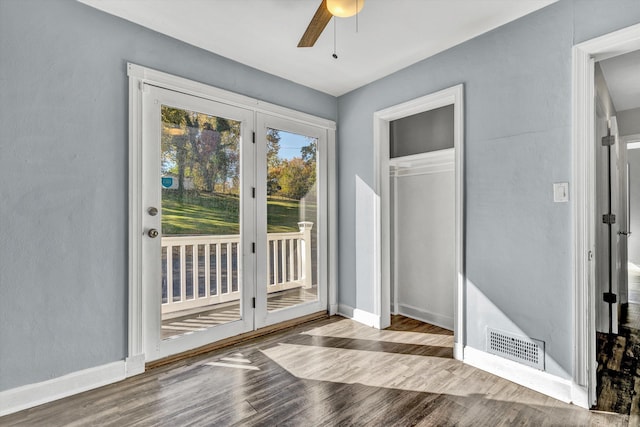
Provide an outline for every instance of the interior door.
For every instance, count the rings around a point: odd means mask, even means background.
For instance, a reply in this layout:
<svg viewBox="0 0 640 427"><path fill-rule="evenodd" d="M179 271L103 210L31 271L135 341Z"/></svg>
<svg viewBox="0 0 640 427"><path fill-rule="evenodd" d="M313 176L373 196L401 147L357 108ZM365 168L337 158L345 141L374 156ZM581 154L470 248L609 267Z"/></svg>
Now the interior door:
<svg viewBox="0 0 640 427"><path fill-rule="evenodd" d="M257 119L257 225L256 328L317 312L327 310L327 222L327 130L291 120L259 113Z"/></svg>
<svg viewBox="0 0 640 427"><path fill-rule="evenodd" d="M618 200L619 224L617 233L617 243L618 247L617 266L618 279L617 283L618 319L619 324L623 312L622 307L628 304L628 240L630 231L629 210L629 174L627 150L627 145L619 136L617 121L614 117L612 121L612 132L616 138L617 151L616 160L617 164Z"/></svg>
<svg viewBox="0 0 640 427"><path fill-rule="evenodd" d="M596 201L597 205L596 220L596 245L598 253L596 268L597 285L596 300L596 329L601 332L617 334L620 298L621 282L627 280L626 251L627 198L626 193L626 147L621 146L617 133L618 132L615 117L608 118L600 98L596 96ZM613 216L606 218L609 213Z"/></svg>
<svg viewBox="0 0 640 427"><path fill-rule="evenodd" d="M142 197L143 208L142 267L145 356L148 362L254 329L253 299L255 295L255 269L253 247L255 240L255 201L253 194L255 175L255 150L252 142L253 118L252 111L152 86L145 85L143 98Z"/></svg>

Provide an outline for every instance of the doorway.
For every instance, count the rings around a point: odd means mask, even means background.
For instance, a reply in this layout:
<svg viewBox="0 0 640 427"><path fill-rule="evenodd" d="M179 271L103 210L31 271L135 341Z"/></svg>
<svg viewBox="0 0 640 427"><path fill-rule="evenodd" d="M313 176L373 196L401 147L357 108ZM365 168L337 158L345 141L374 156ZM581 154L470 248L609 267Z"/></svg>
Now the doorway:
<svg viewBox="0 0 640 427"><path fill-rule="evenodd" d="M463 115L463 86L459 85L414 100L379 111L374 114L374 135L377 191L380 197L379 232L379 271L376 284L377 312L380 328L389 327L391 312L404 312L410 316L440 324L454 330L454 357L462 361L464 340L464 271L464 232ZM418 261L414 260L405 265L397 259L404 254L395 243L399 235L410 236L410 230L399 230L397 224L402 212L415 214L418 207L412 205L425 197L424 187L416 189L415 177L433 172L436 180L429 183L435 191L429 192L450 207L442 211L451 223L450 230L437 239L450 239L446 257L451 268L447 268L446 263L437 276L430 278L435 287L430 290L424 287L424 277L406 287L402 285L391 287L407 280L411 281L421 274L408 269ZM451 116L451 146L434 146L429 150L415 150L392 152L391 145L391 128L394 121L438 110ZM409 245L429 247L428 239L412 241ZM417 306L412 292L421 294L422 302ZM436 299L427 296L431 291L431 297L437 294L441 302L429 307ZM442 255L434 245L431 241L432 255ZM399 201L407 206L401 212L395 208ZM422 231L426 226L420 223L419 227ZM414 304L407 302L413 299Z"/></svg>
<svg viewBox="0 0 640 427"><path fill-rule="evenodd" d="M621 137L622 143L626 144L627 150L627 180L628 184L627 188L629 213L628 218L628 224L627 255L628 259L627 270L627 306L622 308L622 312L623 326L640 330L640 132Z"/></svg>
<svg viewBox="0 0 640 427"><path fill-rule="evenodd" d="M145 73L156 73L165 84L147 81L137 82L139 132L134 140L133 181L138 177L138 192L132 190L132 203L138 219L132 226L132 268L133 314L129 327L136 326L130 345L148 362L197 348L226 338L299 317L328 311L328 199L331 129L324 125L327 121L266 104L259 112L248 99L144 68ZM175 90L175 81L190 89Z"/></svg>
<svg viewBox="0 0 640 427"><path fill-rule="evenodd" d="M453 137L453 104L390 122L390 126L391 232L391 281L393 313L405 316L453 331L453 318L455 275L455 175Z"/></svg>
<svg viewBox="0 0 640 427"><path fill-rule="evenodd" d="M626 350L619 345L620 327L627 299L627 265L626 258L629 236L628 210L626 204L629 198L628 185L633 188L633 179L627 181L626 144L619 136L625 133L621 128L620 114L626 109L613 93L610 100L598 86L601 72L607 61L632 53L640 48L640 24L574 46L574 166L575 248L575 297L574 301L575 327L575 383L584 389L584 401L578 402L585 407L601 407L603 366L608 369L616 364L620 368ZM616 343L617 357L603 361L598 355L604 342Z"/></svg>
<svg viewBox="0 0 640 427"><path fill-rule="evenodd" d="M597 223L596 244L596 320L597 362L596 409L636 416L640 416L640 403L635 395L640 384L638 344L640 340L640 330L638 326L638 306L630 290L637 286L638 269L637 236L632 235L631 219L637 215L637 178L632 171L637 172L638 156L634 153L636 145L633 133L640 131L640 83L635 83L640 72L640 50L627 53L595 62L596 180L597 218L604 212L603 221Z"/></svg>

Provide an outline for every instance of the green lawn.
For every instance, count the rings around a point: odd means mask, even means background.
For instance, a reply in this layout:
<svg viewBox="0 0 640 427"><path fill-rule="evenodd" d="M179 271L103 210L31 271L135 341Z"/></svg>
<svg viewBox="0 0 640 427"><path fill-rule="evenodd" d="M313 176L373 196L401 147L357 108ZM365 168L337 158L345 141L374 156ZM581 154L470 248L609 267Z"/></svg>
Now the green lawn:
<svg viewBox="0 0 640 427"><path fill-rule="evenodd" d="M216 193L212 194L189 191L185 192L181 200L176 191L168 190L162 190L162 221L163 235L206 235L239 234L239 198L232 195ZM279 232L298 231L297 222L300 221L299 201L294 200L269 198L267 211L268 221L268 232ZM316 206L307 204L306 221L316 217Z"/></svg>

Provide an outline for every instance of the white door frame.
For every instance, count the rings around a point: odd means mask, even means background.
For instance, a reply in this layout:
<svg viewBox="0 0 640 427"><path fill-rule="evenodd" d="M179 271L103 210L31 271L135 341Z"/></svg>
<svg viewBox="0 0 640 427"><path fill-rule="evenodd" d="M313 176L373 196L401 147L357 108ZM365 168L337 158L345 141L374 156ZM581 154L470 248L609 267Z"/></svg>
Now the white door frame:
<svg viewBox="0 0 640 427"><path fill-rule="evenodd" d="M572 81L573 85L572 108L573 119L572 142L572 151L574 231L574 277L573 281L574 353L574 403L587 408L596 402L596 371L597 367L595 333L595 262L591 262L595 253L595 198L596 194L595 171L595 153L594 66L595 62L640 49L640 23L579 44L573 47L573 60Z"/></svg>
<svg viewBox="0 0 640 427"><path fill-rule="evenodd" d="M380 227L376 234L377 260L374 288L375 314L380 317L378 328L387 328L390 324L390 254L391 240L389 170L389 125L390 121L449 105L454 105L455 190L455 250L454 329L454 357L459 360L463 360L463 349L465 340L464 309L464 185L464 135L463 98L464 86L460 84L374 113L374 181L377 186L376 191L380 198L377 215Z"/></svg>
<svg viewBox="0 0 640 427"><path fill-rule="evenodd" d="M128 62L126 71L129 78L129 232L128 258L129 262L128 281L128 352L126 360L127 371L125 376L130 376L145 372L143 294L141 260L142 254L143 213L141 164L142 158L142 118L143 92L145 83L167 89L251 110L255 113L264 113L327 129L328 151L328 198L327 202L328 208L327 230L328 236L328 302L327 306L330 316L337 312L337 224L335 158L335 122L228 91Z"/></svg>

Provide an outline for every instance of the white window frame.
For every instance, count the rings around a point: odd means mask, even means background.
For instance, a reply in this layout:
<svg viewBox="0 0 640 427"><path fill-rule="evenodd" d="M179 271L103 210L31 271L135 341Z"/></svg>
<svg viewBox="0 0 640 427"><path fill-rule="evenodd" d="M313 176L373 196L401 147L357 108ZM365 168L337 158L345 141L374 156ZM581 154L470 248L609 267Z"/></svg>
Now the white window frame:
<svg viewBox="0 0 640 427"><path fill-rule="evenodd" d="M140 237L143 233L141 196L142 190L141 164L142 158L142 96L145 84L152 85L254 111L254 124L258 113L263 113L301 123L323 128L327 130L328 167L327 200L328 217L327 226L327 247L328 255L325 265L320 264L320 268L328 272L328 299L327 310L331 316L337 311L337 227L335 155L335 122L194 81L128 62L127 71L129 82L129 256L128 286L129 293L128 316L128 351L126 377L142 373L145 369L142 284L141 269L142 250Z"/></svg>

